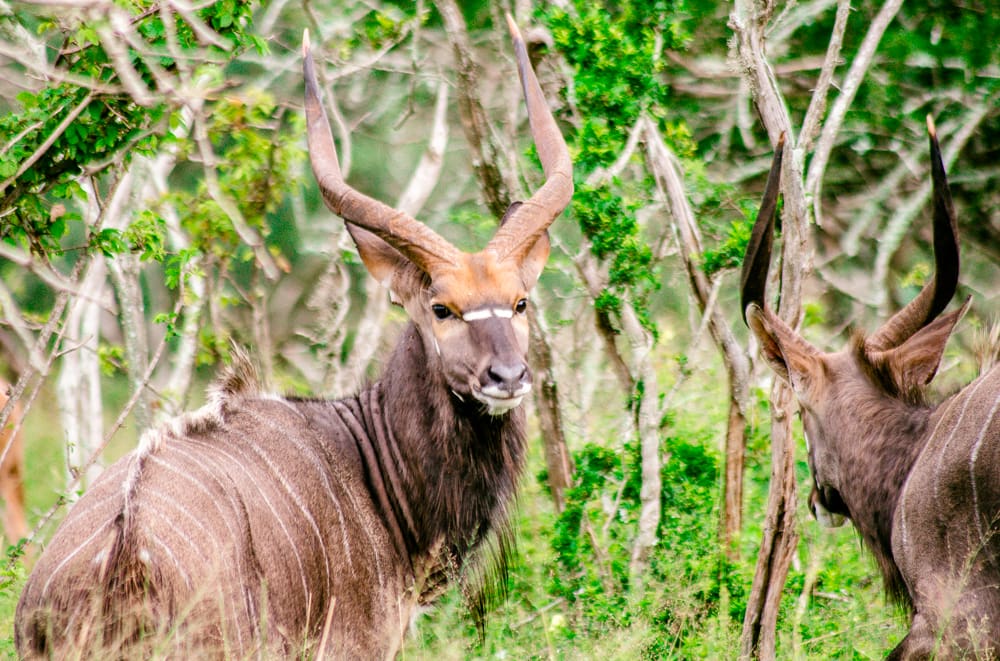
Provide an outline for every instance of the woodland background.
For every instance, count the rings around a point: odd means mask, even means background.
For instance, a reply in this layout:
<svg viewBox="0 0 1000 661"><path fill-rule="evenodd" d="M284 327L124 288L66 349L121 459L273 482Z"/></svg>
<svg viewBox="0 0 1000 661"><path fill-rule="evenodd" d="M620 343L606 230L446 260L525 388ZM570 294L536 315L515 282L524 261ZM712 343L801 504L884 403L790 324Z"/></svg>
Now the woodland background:
<svg viewBox="0 0 1000 661"><path fill-rule="evenodd" d="M96 0L0 1L0 360L24 415L30 538L8 541L0 582L0 653L13 656L10 621L26 572L72 501L107 463L133 447L144 429L198 403L233 340L251 347L273 389L338 397L374 376L404 319L363 269L338 219L323 207L307 164L303 132L300 41L304 27L311 31L345 172L356 188L415 214L462 248L479 249L510 201L525 198L542 179L528 134L503 13L516 15L574 158L577 192L571 207L552 227L553 255L534 296L532 454L518 504L519 553L505 605L491 615L481 640L456 593L417 621L401 658L880 658L905 632L903 618L882 600L877 573L851 529L820 530L803 505L809 482L800 431L745 331L738 304L738 268L778 134L788 134L795 176L784 182L781 312L822 348L838 349L853 329L870 329L914 295L931 269L926 115L936 118L958 212L963 262L959 295L973 295L972 308L950 345L935 389L944 394L975 375L1000 296L1000 9L989 0L837 1L578 0L478 2Z"/></svg>

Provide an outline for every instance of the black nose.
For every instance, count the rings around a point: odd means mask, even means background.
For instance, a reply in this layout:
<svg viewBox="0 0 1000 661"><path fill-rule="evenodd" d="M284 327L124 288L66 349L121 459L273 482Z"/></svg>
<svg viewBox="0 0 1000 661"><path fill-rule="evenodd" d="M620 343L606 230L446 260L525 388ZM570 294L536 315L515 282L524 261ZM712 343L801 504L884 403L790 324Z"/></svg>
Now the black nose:
<svg viewBox="0 0 1000 661"><path fill-rule="evenodd" d="M520 360L515 362L499 362L489 365L480 381L482 386L493 386L512 394L520 388L528 380L528 369L526 364Z"/></svg>

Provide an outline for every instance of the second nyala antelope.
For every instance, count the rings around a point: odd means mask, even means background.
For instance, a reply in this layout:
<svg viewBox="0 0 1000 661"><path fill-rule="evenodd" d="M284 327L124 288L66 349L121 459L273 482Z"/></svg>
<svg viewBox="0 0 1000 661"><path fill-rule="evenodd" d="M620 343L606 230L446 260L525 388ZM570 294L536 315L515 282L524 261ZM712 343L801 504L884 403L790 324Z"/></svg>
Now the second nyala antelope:
<svg viewBox="0 0 1000 661"><path fill-rule="evenodd" d="M304 47L305 103L311 164L327 205L345 220L368 272L385 284L410 318L380 380L352 397L336 401L279 397L260 392L248 358L236 354L231 370L211 391L209 405L145 436L139 448L109 468L69 512L28 579L16 614L16 644L22 657L129 657L160 653L183 658L273 656L320 656L357 659L391 658L397 653L415 607L432 599L449 579L469 577L468 565L490 555L502 573L512 540L508 511L525 458L525 415L520 405L532 384L526 358L528 343L527 299L549 255L547 228L570 201L573 188L570 155L539 87L515 24L509 21L531 128L547 181L529 200L512 208L486 248L471 255L459 250L422 223L355 190L344 181L320 95L307 37Z"/></svg>
<svg viewBox="0 0 1000 661"><path fill-rule="evenodd" d="M742 305L747 323L759 341L763 357L795 393L808 445L808 461L814 482L810 502L818 519L834 522L849 518L879 565L888 594L912 615L908 634L889 655L889 659L995 659L1000 652L1000 367L995 367L936 406L925 401L925 389L935 375L950 334L970 303L942 315L955 293L960 272L956 218L933 122L928 119L933 187L935 274L916 297L871 336L856 335L844 351L822 353L784 322L766 304L765 290L784 145L777 147L760 212L749 243L742 271Z"/></svg>

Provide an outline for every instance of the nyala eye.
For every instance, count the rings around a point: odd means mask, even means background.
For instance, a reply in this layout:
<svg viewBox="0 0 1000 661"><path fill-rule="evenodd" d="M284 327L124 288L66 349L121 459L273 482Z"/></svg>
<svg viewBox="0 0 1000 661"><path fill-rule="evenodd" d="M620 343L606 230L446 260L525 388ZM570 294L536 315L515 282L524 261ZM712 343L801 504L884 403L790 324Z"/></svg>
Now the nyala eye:
<svg viewBox="0 0 1000 661"><path fill-rule="evenodd" d="M440 304L432 304L432 310L437 319L442 320L449 318L452 314L451 310L447 306Z"/></svg>
<svg viewBox="0 0 1000 661"><path fill-rule="evenodd" d="M522 297L515 305L515 310L518 314L522 314L526 311L527 305L527 299Z"/></svg>

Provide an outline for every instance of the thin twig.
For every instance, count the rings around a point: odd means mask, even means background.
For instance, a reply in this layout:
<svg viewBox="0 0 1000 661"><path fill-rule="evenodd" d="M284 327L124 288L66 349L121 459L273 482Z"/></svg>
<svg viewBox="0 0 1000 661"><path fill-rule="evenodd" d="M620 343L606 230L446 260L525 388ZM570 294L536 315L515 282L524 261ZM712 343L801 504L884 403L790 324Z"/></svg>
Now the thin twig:
<svg viewBox="0 0 1000 661"><path fill-rule="evenodd" d="M810 150L813 142L820 129L822 118L826 108L827 95L832 82L834 72L840 61L840 54L850 10L850 0L839 0L834 24L823 65L818 79L801 129L798 147L806 151Z"/></svg>
<svg viewBox="0 0 1000 661"><path fill-rule="evenodd" d="M645 115L642 115L631 128L625 145L621 152L612 165L606 168L597 167L587 178L586 185L592 187L599 187L609 182L620 174L628 165L634 155L639 143L639 140L647 121Z"/></svg>
<svg viewBox="0 0 1000 661"><path fill-rule="evenodd" d="M210 196L228 218L240 239L252 249L268 280L275 281L280 276L280 272L259 233L247 223L236 203L223 191L215 168L218 160L209 141L207 128L208 120L201 112L195 111L195 121L194 140L202 157L205 184Z"/></svg>
<svg viewBox="0 0 1000 661"><path fill-rule="evenodd" d="M823 124L805 181L805 190L813 202L813 211L817 224L822 225L820 199L823 177L838 134L847 112L871 65L877 48L884 33L900 8L903 0L887 0L871 23L852 62L836 99L827 118Z"/></svg>

